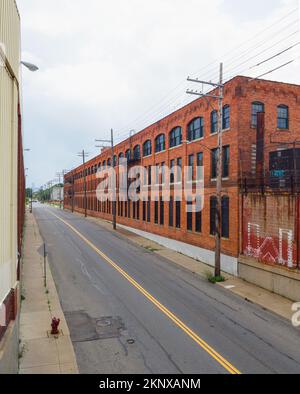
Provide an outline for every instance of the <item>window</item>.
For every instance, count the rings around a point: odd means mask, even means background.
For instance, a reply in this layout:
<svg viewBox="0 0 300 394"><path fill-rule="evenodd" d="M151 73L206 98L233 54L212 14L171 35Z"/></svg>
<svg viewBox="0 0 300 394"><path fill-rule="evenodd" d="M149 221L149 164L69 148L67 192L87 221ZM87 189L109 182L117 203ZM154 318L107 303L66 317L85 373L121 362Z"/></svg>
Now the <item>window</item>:
<svg viewBox="0 0 300 394"><path fill-rule="evenodd" d="M165 163L163 163L165 162L161 163L161 183L164 184L165 184Z"/></svg>
<svg viewBox="0 0 300 394"><path fill-rule="evenodd" d="M155 224L158 224L158 210L159 206L158 205L158 201L155 201L155 215L154 213L155 218L154 220Z"/></svg>
<svg viewBox="0 0 300 394"><path fill-rule="evenodd" d="M194 178L194 155L189 155L188 160L189 171L188 174L188 181L192 181Z"/></svg>
<svg viewBox="0 0 300 394"><path fill-rule="evenodd" d="M134 154L133 152L134 156L134 160L140 160L141 156L140 151L140 145L138 145L134 147Z"/></svg>
<svg viewBox="0 0 300 394"><path fill-rule="evenodd" d="M176 228L180 228L181 226L181 203L180 201L176 201Z"/></svg>
<svg viewBox="0 0 300 394"><path fill-rule="evenodd" d="M203 157L203 152L199 152L198 154L197 152L197 180L199 181L203 179L204 173L203 164L204 166Z"/></svg>
<svg viewBox="0 0 300 394"><path fill-rule="evenodd" d="M144 157L148 156L152 154L152 144L150 140L148 140L144 143L143 148L143 155Z"/></svg>
<svg viewBox="0 0 300 394"><path fill-rule="evenodd" d="M152 168L150 165L148 168L148 185L151 185L152 183Z"/></svg>
<svg viewBox="0 0 300 394"><path fill-rule="evenodd" d="M159 164L156 164L155 169L155 185L159 185L160 182L159 177L160 172L160 168Z"/></svg>
<svg viewBox="0 0 300 394"><path fill-rule="evenodd" d="M287 106L283 105L279 105L277 109L277 125L278 129L288 129L289 127L289 110Z"/></svg>
<svg viewBox="0 0 300 394"><path fill-rule="evenodd" d="M128 162L131 161L131 151L132 150L128 149L125 154L126 158Z"/></svg>
<svg viewBox="0 0 300 394"><path fill-rule="evenodd" d="M197 211L196 213L195 211L195 231L199 233L203 232L202 231L202 213L201 211Z"/></svg>
<svg viewBox="0 0 300 394"><path fill-rule="evenodd" d="M175 160L171 160L170 165L170 183L173 184L174 184L174 178L175 180L174 174Z"/></svg>
<svg viewBox="0 0 300 394"><path fill-rule="evenodd" d="M230 147L228 146L224 146L223 149L223 154L222 161L223 159L222 168L222 177L224 178L228 178L229 176L229 172L230 152ZM217 168L218 162L218 148L212 150L211 177L212 179L216 179L218 170Z"/></svg>
<svg viewBox="0 0 300 394"><path fill-rule="evenodd" d="M127 212L128 214L128 218L131 218L131 202L128 198L128 208Z"/></svg>
<svg viewBox="0 0 300 394"><path fill-rule="evenodd" d="M132 206L133 215L133 219L136 219L136 203L137 202L133 201Z"/></svg>
<svg viewBox="0 0 300 394"><path fill-rule="evenodd" d="M210 234L212 235L216 235L216 223L217 205L217 197L213 196L210 199Z"/></svg>
<svg viewBox="0 0 300 394"><path fill-rule="evenodd" d="M230 127L230 107L231 106L228 105L224 106L223 111L223 130L229 129Z"/></svg>
<svg viewBox="0 0 300 394"><path fill-rule="evenodd" d="M178 158L177 161L177 172L178 170L177 177L177 182L181 182L182 180L182 158Z"/></svg>
<svg viewBox="0 0 300 394"><path fill-rule="evenodd" d="M107 162L107 167L111 167L111 159L108 159Z"/></svg>
<svg viewBox="0 0 300 394"><path fill-rule="evenodd" d="M218 112L215 110L211 112L211 134L217 133L218 131Z"/></svg>
<svg viewBox="0 0 300 394"><path fill-rule="evenodd" d="M223 149L223 158L222 173L222 177L224 178L228 178L229 176L229 171L230 153L230 147L228 146L224 146Z"/></svg>
<svg viewBox="0 0 300 394"><path fill-rule="evenodd" d="M218 153L218 148L212 150L211 159L211 178L214 179L217 177L217 171Z"/></svg>
<svg viewBox="0 0 300 394"><path fill-rule="evenodd" d="M173 214L174 208L174 202L173 197L170 197L169 206L169 226L172 227L174 226L174 218Z"/></svg>
<svg viewBox="0 0 300 394"><path fill-rule="evenodd" d="M139 199L136 203L136 219L139 220L140 220L140 203Z"/></svg>
<svg viewBox="0 0 300 394"><path fill-rule="evenodd" d="M222 225L221 227L222 237L227 238L229 238L229 197L225 196L222 197L221 209ZM217 197L213 196L210 200L210 234L212 235L216 235L216 226L217 204Z"/></svg>
<svg viewBox="0 0 300 394"><path fill-rule="evenodd" d="M203 165L203 152L199 152L198 154L197 152L197 165L198 167L202 167Z"/></svg>
<svg viewBox="0 0 300 394"><path fill-rule="evenodd" d="M122 153L120 153L119 156L119 160L124 158L124 154Z"/></svg>
<svg viewBox="0 0 300 394"><path fill-rule="evenodd" d="M260 102L253 102L252 105L251 123L251 124L253 127L257 127L257 114L263 112L264 112L264 104Z"/></svg>
<svg viewBox="0 0 300 394"><path fill-rule="evenodd" d="M202 117L201 117L194 119L188 126L188 140L191 141L201 138L204 136L204 121Z"/></svg>
<svg viewBox="0 0 300 394"><path fill-rule="evenodd" d="M193 229L193 220L192 205L193 205L191 201L187 201L187 229L188 231L192 231Z"/></svg>
<svg viewBox="0 0 300 394"><path fill-rule="evenodd" d="M172 148L178 146L182 144L182 128L180 127L176 127L170 132L169 141L169 147Z"/></svg>
<svg viewBox="0 0 300 394"><path fill-rule="evenodd" d="M229 197L225 196L223 196L222 199L222 237L227 238L229 238Z"/></svg>
<svg viewBox="0 0 300 394"><path fill-rule="evenodd" d="M164 202L162 197L160 197L160 225L164 225Z"/></svg>
<svg viewBox="0 0 300 394"><path fill-rule="evenodd" d="M157 153L165 150L165 135L163 134L159 135L155 140L155 152Z"/></svg>
<svg viewBox="0 0 300 394"><path fill-rule="evenodd" d="M149 222L151 222L151 201L150 197L148 197L147 208L147 222L151 223Z"/></svg>
<svg viewBox="0 0 300 394"><path fill-rule="evenodd" d="M117 157L118 156L114 155L113 160L113 166L115 167L117 164Z"/></svg>
<svg viewBox="0 0 300 394"><path fill-rule="evenodd" d="M146 201L143 200L143 220L145 223L146 219Z"/></svg>

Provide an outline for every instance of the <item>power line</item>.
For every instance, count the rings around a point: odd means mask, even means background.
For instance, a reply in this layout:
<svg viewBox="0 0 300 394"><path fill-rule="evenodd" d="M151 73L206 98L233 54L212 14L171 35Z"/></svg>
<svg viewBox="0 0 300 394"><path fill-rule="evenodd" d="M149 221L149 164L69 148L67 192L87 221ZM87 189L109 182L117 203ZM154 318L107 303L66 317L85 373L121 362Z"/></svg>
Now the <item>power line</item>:
<svg viewBox="0 0 300 394"><path fill-rule="evenodd" d="M126 128L133 124L135 129L138 121L138 125L143 124L150 118L155 119L156 115L162 113L165 109L170 107L170 105L179 100L182 96L177 93L168 99L171 94L179 89L186 81L182 81L174 88L167 93L163 98L153 105L147 110L132 121L127 124L117 135L117 139L128 136L128 131L125 132ZM240 48L253 41L256 37L260 36L265 32L269 30L274 26L278 27L279 24L297 11L298 11L298 8L295 8L287 14L269 26L256 34L236 47L232 50L227 52L228 53L224 56L228 56L236 51ZM247 59L243 62L233 68L229 69L226 74L227 74L241 65L246 63L251 60L277 45L281 42L296 34L298 31L288 35L288 36L267 48L263 51ZM259 44L252 46L246 50L237 58L235 57L233 62L229 63L231 65L235 63L237 59L242 59L245 55L250 53L255 50L259 47L265 45L267 41L266 42L266 38L263 42L259 42ZM280 34L298 22L296 20L292 22L273 33L271 37L273 38ZM213 64L218 60L215 60L202 68L202 70L208 67ZM152 111L154 108L154 112Z"/></svg>
<svg viewBox="0 0 300 394"><path fill-rule="evenodd" d="M292 60L269 71L263 74L262 74L255 78L253 78L253 80L256 79L262 78L262 77L274 72L294 62L297 59L294 59Z"/></svg>

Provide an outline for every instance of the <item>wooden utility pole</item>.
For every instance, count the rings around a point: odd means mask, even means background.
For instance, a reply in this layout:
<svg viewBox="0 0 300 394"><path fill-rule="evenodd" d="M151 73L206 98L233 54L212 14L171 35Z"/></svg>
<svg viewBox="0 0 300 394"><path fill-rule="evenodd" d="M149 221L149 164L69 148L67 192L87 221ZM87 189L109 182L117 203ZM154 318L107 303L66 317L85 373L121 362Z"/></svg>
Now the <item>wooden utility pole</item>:
<svg viewBox="0 0 300 394"><path fill-rule="evenodd" d="M112 205L113 227L114 230L116 230L117 226L116 204L116 199L117 195L116 190L116 184L113 185L112 196L112 200L113 198ZM114 142L114 132L112 128L111 131L111 139L109 140L94 140L97 142L108 144L110 144L111 147L112 161L113 168L115 169L115 165L116 165L115 161ZM98 145L95 147L100 148L107 148L107 146L105 145Z"/></svg>
<svg viewBox="0 0 300 394"><path fill-rule="evenodd" d="M202 91L187 90L188 95L189 94L218 100L218 148L217 171L217 177L216 190L217 204L216 209L215 228L216 232L215 237L215 276L217 277L221 275L221 248L222 226L222 185L223 163L223 144L222 140L223 124L223 103L224 95L223 72L223 62L220 65L220 71L219 82L217 83L208 82L197 79L199 78L194 79L188 78L188 81L193 82L199 83L203 85L208 85L214 88L218 89L218 94L207 94Z"/></svg>
<svg viewBox="0 0 300 394"><path fill-rule="evenodd" d="M86 157L89 155L85 152L84 148L81 153L78 154L79 157L82 157L83 165L84 184L84 212L86 218L87 216L87 191L86 174L86 170L85 166L86 162ZM74 175L73 177L73 195L72 197L74 201Z"/></svg>

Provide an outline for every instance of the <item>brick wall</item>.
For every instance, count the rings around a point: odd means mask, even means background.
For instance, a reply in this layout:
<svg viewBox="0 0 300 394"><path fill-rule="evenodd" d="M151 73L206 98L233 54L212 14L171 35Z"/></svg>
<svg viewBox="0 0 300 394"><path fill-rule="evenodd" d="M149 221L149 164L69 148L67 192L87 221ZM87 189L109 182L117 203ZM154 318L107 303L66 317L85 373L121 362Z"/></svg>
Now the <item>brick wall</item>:
<svg viewBox="0 0 300 394"><path fill-rule="evenodd" d="M222 252L230 256L238 257L240 247L240 223L242 215L239 192L240 183L243 177L250 177L256 145L256 128L251 126L251 104L255 101L263 102L265 106L265 165L268 165L269 152L278 148L280 144L271 144L271 138L287 141L291 142L300 137L300 86L267 81L252 81L248 78L242 77L237 77L225 84L225 92L224 105L230 105L230 129L223 131L223 145L230 146L230 170L228 179L224 179L222 194L230 198L229 231L229 239L222 239ZM142 166L153 166L163 163L168 166L171 160L181 158L183 167L188 165L188 159L189 155L203 152L205 175L204 183L205 187L204 208L202 214L202 232L197 234L193 223L193 231L188 231L184 201L181 206L181 215L182 221L180 230L169 226L169 211L167 202L164 208L164 225L154 224L154 202L151 202L151 219L150 223L142 221L142 203L140 203L140 220L130 218L122 216L118 216L119 223L142 230L178 240L210 250L214 250L215 244L214 237L210 235L210 198L215 195L216 183L211 178L211 150L217 147L217 134L211 134L210 120L212 110L217 108L217 102L213 100L198 99L143 130L114 147L117 156L138 145L142 148L144 142L150 138L152 145L152 154L148 157L142 157L138 164ZM84 170L82 165L65 176L66 181L64 194L65 198L65 208L84 213L84 195L83 191L84 179L77 176ZM112 219L111 211L103 210L103 206L97 204L95 191L99 181L93 173L87 176L87 187L88 215L95 216L110 220ZM187 142L188 125L193 118L202 116L204 120L204 137L199 141ZM289 130L277 130L277 107L280 103L289 106L290 118L290 125ZM182 127L183 137L183 144L175 148L170 148L168 134L176 126ZM109 149L87 163L85 168L93 168L112 158ZM166 151L159 153L155 153L155 138L163 132L166 136Z"/></svg>
<svg viewBox="0 0 300 394"><path fill-rule="evenodd" d="M299 197L291 195L281 195L275 194L271 195L249 194L243 197L243 254L247 256L253 257L260 262L272 265L283 266L289 268L299 268Z"/></svg>

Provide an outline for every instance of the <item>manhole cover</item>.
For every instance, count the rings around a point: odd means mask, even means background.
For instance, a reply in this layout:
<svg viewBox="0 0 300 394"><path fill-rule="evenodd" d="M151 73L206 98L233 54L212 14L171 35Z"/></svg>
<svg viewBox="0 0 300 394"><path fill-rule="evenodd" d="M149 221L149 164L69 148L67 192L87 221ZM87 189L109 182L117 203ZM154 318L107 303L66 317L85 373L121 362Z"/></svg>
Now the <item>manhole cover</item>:
<svg viewBox="0 0 300 394"><path fill-rule="evenodd" d="M98 319L97 322L96 321L98 327L106 327L111 326L112 323L111 320L110 320L106 318L100 318L102 319Z"/></svg>
<svg viewBox="0 0 300 394"><path fill-rule="evenodd" d="M104 339L119 338L121 334L121 330L125 328L121 318L119 317L101 317L96 319L89 316L86 312L82 311L77 311L73 312L67 312L65 313L71 336L73 342L86 342Z"/></svg>

